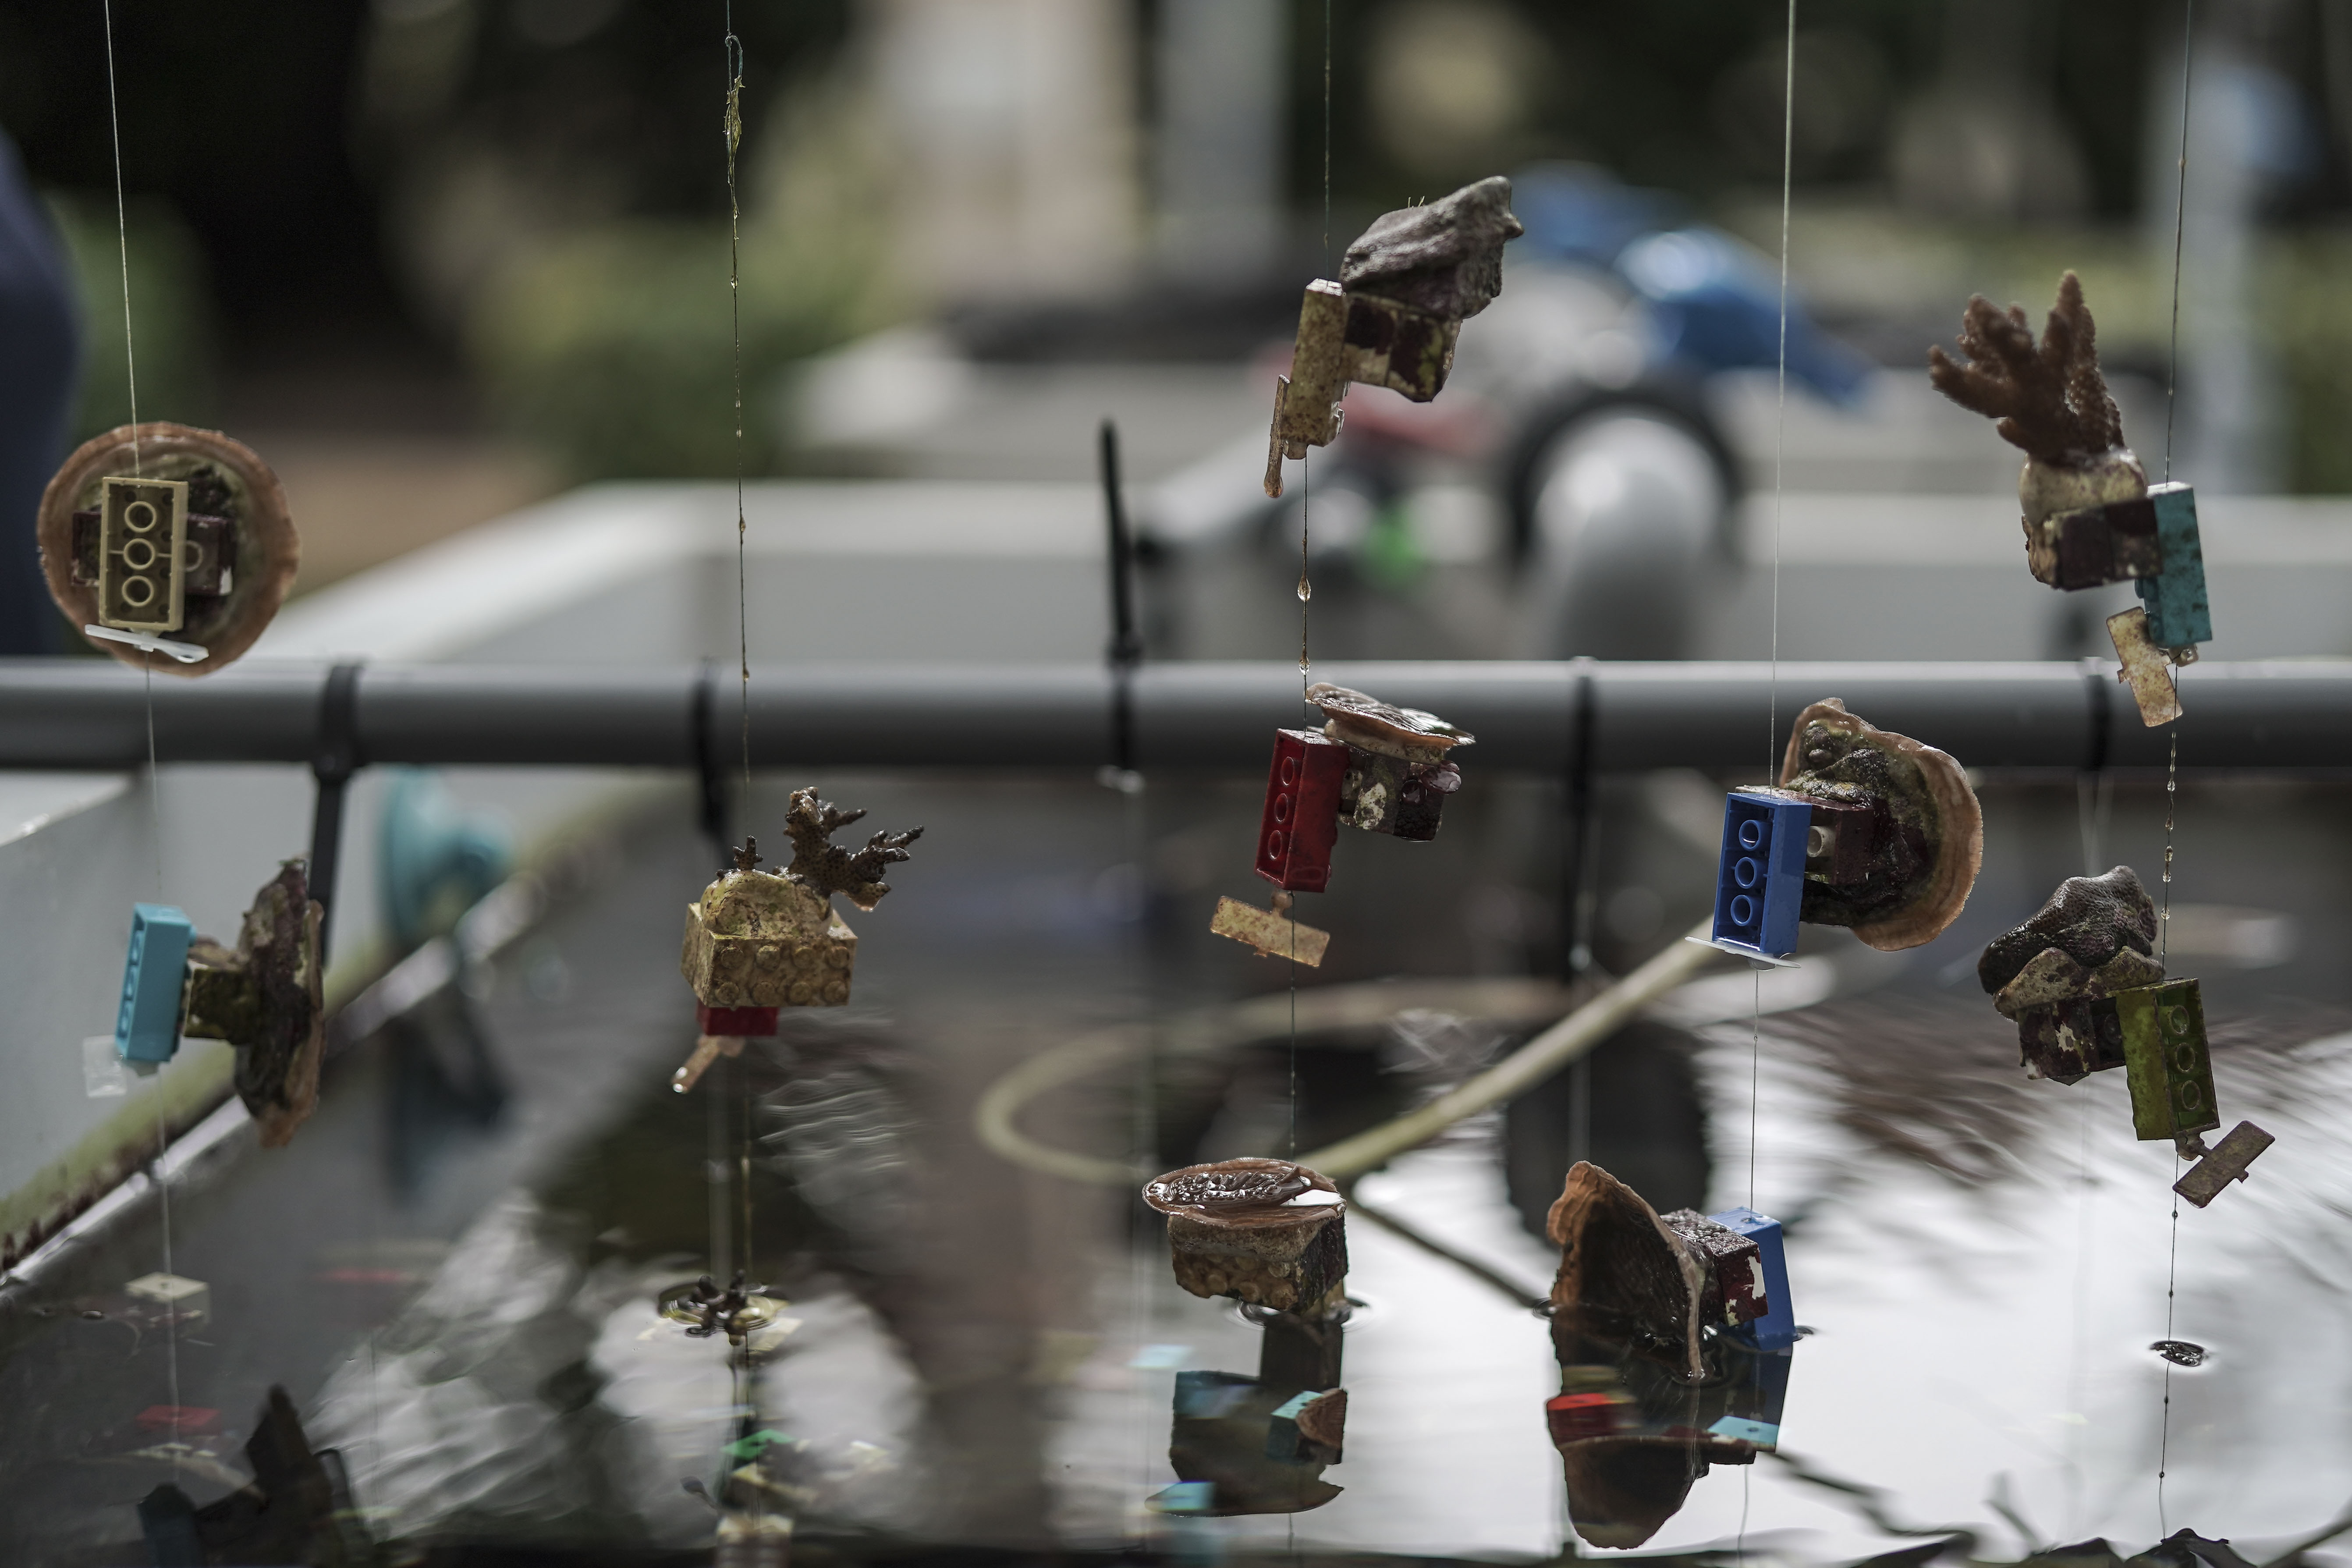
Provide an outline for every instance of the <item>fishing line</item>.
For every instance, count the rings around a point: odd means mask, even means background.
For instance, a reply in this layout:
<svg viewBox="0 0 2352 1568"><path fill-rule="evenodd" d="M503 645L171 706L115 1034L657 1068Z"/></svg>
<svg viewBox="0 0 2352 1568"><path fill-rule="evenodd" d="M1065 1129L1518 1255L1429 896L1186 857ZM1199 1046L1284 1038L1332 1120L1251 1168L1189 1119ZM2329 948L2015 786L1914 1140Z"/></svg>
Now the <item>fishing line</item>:
<svg viewBox="0 0 2352 1568"><path fill-rule="evenodd" d="M127 208L124 192L119 111L110 0L101 0L112 153L118 211L118 242L121 276L126 360L126 378L130 413L131 442L134 478L142 476L138 437L134 352L127 239Z"/></svg>
<svg viewBox="0 0 2352 1568"><path fill-rule="evenodd" d="M722 7L727 87L722 125L726 152L726 181L730 209L730 288L732 397L737 511L740 730L745 805L749 807L752 787L748 652L747 526L745 502L745 445L740 303L739 152L742 135L741 99L745 50L733 28L731 0ZM740 1195L740 1225L735 1273L748 1291L759 1289L752 1277L753 1246L751 1053L741 1052L729 1079L740 1105L740 1139L732 1171ZM724 1247L726 1221L725 1097L715 1083L710 1097L710 1200L714 1254ZM749 1436L756 1427L751 1334L745 1334L739 1355L730 1355L730 1386L738 1436ZM755 1485L753 1509L761 1515L767 1511L765 1494ZM726 1259L719 1258L715 1274L727 1278Z"/></svg>
<svg viewBox="0 0 2352 1568"><path fill-rule="evenodd" d="M123 176L117 82L110 0L101 0L111 152L117 199L118 245L123 309L130 441L134 478L143 477L136 400L135 352L127 236L127 204ZM148 758L148 790L155 858L156 900L162 901L163 884L163 847L152 700L152 653L142 654L142 692ZM158 1198L164 1275L175 1278L168 1176L163 1165L169 1148L168 1105L159 1079L155 1090L157 1152L152 1170ZM180 1468L181 1404L178 1354L179 1309L175 1302L166 1305L165 1356L170 1402L171 1461L176 1475Z"/></svg>
<svg viewBox="0 0 2352 1568"><path fill-rule="evenodd" d="M2171 724L2166 789L2165 843L2158 931L2158 963L2160 971L2168 962L2169 908L2172 887L2176 818L2179 720ZM2168 1353L2165 1358L2157 1494L2160 1537L2167 1530L2164 1493L2168 1460L2170 1388L2173 1363ZM2180 1197L2173 1191L2170 1207L2165 1342L2174 1340L2174 1326Z"/></svg>
<svg viewBox="0 0 2352 1568"><path fill-rule="evenodd" d="M2185 198L2193 61L2193 0L2184 0L2183 60L2176 192L2176 221L2168 370L2165 479L2168 483L2172 472L2179 358L2180 287L2185 228ZM2179 720L2172 721L2168 760L2165 839L2158 959L2159 969L2165 964L2168 949L2169 907L2175 848ZM2165 1358L2157 1495L2160 1536L2168 1529L2165 1502L2165 1485L2168 1469L2172 1361ZM2165 1340L2174 1339L2179 1201L2176 1191L2170 1207ZM2168 669L2168 677L2177 691L2178 672Z"/></svg>
<svg viewBox="0 0 2352 1568"><path fill-rule="evenodd" d="M1307 697L1311 663L1308 637L1312 589L1309 574L1309 510L1311 503L1311 457L1302 458L1300 558L1301 569L1296 592L1301 606L1299 662L1302 707L1311 707ZM1288 1156L1295 1159L1297 1152L1297 926L1295 915L1290 921L1290 944L1288 984L1290 1015L1287 1072L1288 1125Z"/></svg>
<svg viewBox="0 0 2352 1568"><path fill-rule="evenodd" d="M1327 260L1329 253L1331 194L1331 159L1332 51L1332 0L1325 0L1323 11L1323 114L1322 121L1323 162L1323 213L1321 247Z"/></svg>
<svg viewBox="0 0 2352 1568"><path fill-rule="evenodd" d="M1792 205L1794 58L1797 20L1797 0L1789 0L1784 66L1784 134L1777 353L1777 407L1768 701L1767 779L1778 780L1777 692L1782 515L1785 475L1788 342L1788 309ZM1755 1205L1760 1083L1761 969L1752 972L1750 1124L1748 1205Z"/></svg>
<svg viewBox="0 0 2352 1568"><path fill-rule="evenodd" d="M2180 125L2176 195L2176 226L2170 315L2170 343L2168 361L2167 413L2164 479L2168 483L2172 472L2174 420L2177 400L2180 286L2185 216L2186 160L2189 138L2193 30L2193 0L2184 0L2184 24Z"/></svg>
<svg viewBox="0 0 2352 1568"><path fill-rule="evenodd" d="M738 516L739 656L741 712L741 747L747 802L751 782L749 696L748 636L743 413L740 282L740 204L737 177L737 156L742 132L740 96L743 81L743 49L731 24L731 2L725 6L725 48L729 75L723 126L726 146L726 177L730 204L730 285L732 346L732 389L735 449L735 483Z"/></svg>
<svg viewBox="0 0 2352 1568"><path fill-rule="evenodd" d="M1789 0L1784 59L1783 165L1777 345L1775 460L1766 769L1768 780L1778 781L1777 686L1782 525L1785 483L1788 315L1793 177L1793 114L1797 0ZM1760 1109L1761 968L1751 965L1751 1041L1748 1208L1755 1209ZM1737 1557L1743 1563L1752 1490L1752 1470L1743 1468L1741 1516L1736 1543Z"/></svg>

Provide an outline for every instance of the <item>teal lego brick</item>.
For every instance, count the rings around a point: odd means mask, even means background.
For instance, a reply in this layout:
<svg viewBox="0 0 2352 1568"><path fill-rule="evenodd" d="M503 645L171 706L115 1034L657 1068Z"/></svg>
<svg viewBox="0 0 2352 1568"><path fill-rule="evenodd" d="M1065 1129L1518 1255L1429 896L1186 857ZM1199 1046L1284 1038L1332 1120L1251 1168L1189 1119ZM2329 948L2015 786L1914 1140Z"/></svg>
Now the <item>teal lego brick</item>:
<svg viewBox="0 0 2352 1568"><path fill-rule="evenodd" d="M2150 641L2159 647L2180 648L2210 641L2212 634L2200 531L2192 487L2168 482L2151 487L2148 498L2155 507L2161 568L2155 576L2137 579L2134 585L2147 610Z"/></svg>
<svg viewBox="0 0 2352 1568"><path fill-rule="evenodd" d="M180 910L168 906L137 903L134 911L115 1030L116 1053L124 1061L161 1064L173 1058L178 1042L187 952L194 933L188 917Z"/></svg>

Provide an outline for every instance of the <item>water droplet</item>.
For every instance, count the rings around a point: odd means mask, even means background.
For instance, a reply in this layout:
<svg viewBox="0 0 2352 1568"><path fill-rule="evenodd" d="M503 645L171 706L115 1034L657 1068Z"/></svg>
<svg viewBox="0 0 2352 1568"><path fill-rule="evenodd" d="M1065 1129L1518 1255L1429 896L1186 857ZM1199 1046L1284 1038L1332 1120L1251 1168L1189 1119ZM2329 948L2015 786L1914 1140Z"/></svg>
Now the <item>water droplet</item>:
<svg viewBox="0 0 2352 1568"><path fill-rule="evenodd" d="M1297 596L1303 603L1310 601L1313 595L1312 585L1307 576L1303 573L1297 586Z"/></svg>

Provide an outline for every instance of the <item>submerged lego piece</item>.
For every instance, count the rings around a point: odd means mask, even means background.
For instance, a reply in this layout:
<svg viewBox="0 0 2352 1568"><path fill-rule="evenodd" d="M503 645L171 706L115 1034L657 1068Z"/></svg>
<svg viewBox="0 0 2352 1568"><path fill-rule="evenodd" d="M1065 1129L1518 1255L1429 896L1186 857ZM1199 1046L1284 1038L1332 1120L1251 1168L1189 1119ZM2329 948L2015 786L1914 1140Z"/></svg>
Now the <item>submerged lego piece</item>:
<svg viewBox="0 0 2352 1568"><path fill-rule="evenodd" d="M2111 999L2124 991L2161 982L2164 971L2154 956L2158 915L2152 900L2129 867L2116 867L2097 878L2066 878L2033 918L1989 942L1977 965L1981 987L1995 996L1996 1009L2019 1026L2021 1058L2031 1075L2071 1084L2087 1074L2125 1065L2122 1023Z"/></svg>
<svg viewBox="0 0 2352 1568"><path fill-rule="evenodd" d="M211 1304L209 1288L205 1282L181 1276L159 1271L135 1279L125 1284L124 1293L137 1302L158 1310L162 1326L175 1328L201 1326L209 1321Z"/></svg>
<svg viewBox="0 0 2352 1568"><path fill-rule="evenodd" d="M1383 214L1346 251L1339 283L1318 279L1305 289L1290 375L1278 382L1265 484L1269 498L1282 495L1281 462L1334 440L1342 426L1340 401L1351 381L1388 387L1416 402L1429 402L1444 388L1463 320L1482 310L1500 290L1502 247L1524 231L1509 209L1509 183L1491 176L1433 203Z"/></svg>
<svg viewBox="0 0 2352 1568"><path fill-rule="evenodd" d="M1704 1377L1694 1379L1608 1342L1585 1337L1555 1317L1556 1349L1560 1358L1562 1393L1546 1403L1547 1424L1561 1458L1570 1517L1579 1538L1591 1545L1620 1549L1641 1545L1682 1507L1693 1482L1717 1464L1747 1464L1777 1447L1794 1357L1792 1352L1759 1351L1726 1335L1707 1342Z"/></svg>
<svg viewBox="0 0 2352 1568"><path fill-rule="evenodd" d="M1613 1388L1606 1392L1565 1392L1548 1400L1545 1407L1548 1430L1555 1446L1612 1436L1637 1419L1637 1406L1632 1395Z"/></svg>
<svg viewBox="0 0 2352 1568"><path fill-rule="evenodd" d="M163 421L114 429L86 443L66 460L42 496L37 526L44 572L58 606L99 646L129 664L193 675L221 668L246 652L270 621L291 585L299 563L299 544L279 482L256 453L225 436Z"/></svg>
<svg viewBox="0 0 2352 1568"><path fill-rule="evenodd" d="M1229 897L1221 897L1210 928L1211 932L1250 944L1261 957L1288 959L1309 967L1319 967L1330 942L1328 933L1287 918L1286 895L1277 895L1276 910L1262 910Z"/></svg>
<svg viewBox="0 0 2352 1568"><path fill-rule="evenodd" d="M1224 1296L1291 1312L1314 1315L1338 1291L1347 1269L1343 1202L1330 1179L1289 1161L1245 1157L1171 1171L1145 1185L1144 1201L1168 1216L1168 1233L1176 1280L1188 1292L1204 1298Z"/></svg>
<svg viewBox="0 0 2352 1568"><path fill-rule="evenodd" d="M2242 1121L2203 1154L2195 1166L2174 1184L2174 1190L2200 1209L2206 1206L2232 1181L2245 1181L2251 1163L2272 1145L2275 1138L2250 1121Z"/></svg>
<svg viewBox="0 0 2352 1568"><path fill-rule="evenodd" d="M1734 790L1727 798L1711 944L1759 958L1784 959L1793 952L1799 921L1848 927L1866 944L1885 952L1920 945L1941 932L1965 906L1981 858L1981 812L1958 763L1940 751L1867 723L1832 698L1808 707L1795 719L1777 785Z"/></svg>
<svg viewBox="0 0 2352 1568"><path fill-rule="evenodd" d="M1216 1485L1210 1481L1183 1481L1168 1486L1146 1500L1146 1506L1150 1511L1181 1515L1209 1515L1216 1512Z"/></svg>
<svg viewBox="0 0 2352 1568"><path fill-rule="evenodd" d="M1322 1468L1339 1461L1347 1396L1341 1389L1295 1392L1239 1373L1189 1370L1177 1374L1169 1458L1182 1485L1200 1488L1178 1507L1160 1510L1219 1516L1289 1513L1318 1508L1339 1495L1342 1489L1319 1479Z"/></svg>
<svg viewBox="0 0 2352 1568"><path fill-rule="evenodd" d="M755 838L738 850L736 866L707 887L700 900L689 906L680 967L703 1007L717 1009L751 1009L845 1005L849 998L857 938L831 908L830 894L844 893L861 910L872 910L891 889L880 877L886 866L911 858L908 847L924 830L877 835L854 854L831 844L831 833L863 817L863 810L843 812L804 789L794 791L786 823L796 849L790 866L780 874L760 870Z"/></svg>
<svg viewBox="0 0 2352 1568"><path fill-rule="evenodd" d="M1343 1457L1347 1394L1344 1389L1300 1392L1275 1409L1270 1415L1265 1457L1286 1464L1339 1464Z"/></svg>

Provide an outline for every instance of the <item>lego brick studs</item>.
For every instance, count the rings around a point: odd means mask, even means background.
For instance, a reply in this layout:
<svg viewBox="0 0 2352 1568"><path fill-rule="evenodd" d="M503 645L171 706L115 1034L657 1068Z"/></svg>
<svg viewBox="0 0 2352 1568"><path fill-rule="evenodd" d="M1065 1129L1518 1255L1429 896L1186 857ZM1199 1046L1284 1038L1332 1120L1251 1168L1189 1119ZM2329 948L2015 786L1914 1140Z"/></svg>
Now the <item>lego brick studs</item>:
<svg viewBox="0 0 2352 1568"><path fill-rule="evenodd" d="M236 1047L235 1089L257 1124L263 1147L282 1147L316 1106L324 1038L323 981L318 949L322 908L309 898L303 862L293 859L259 890L244 916L235 948L194 934L186 914L168 906L135 904L115 1034L117 1057L147 1071L174 1058L181 1037L220 1039Z"/></svg>
<svg viewBox="0 0 2352 1568"><path fill-rule="evenodd" d="M698 1042L695 1052L672 1079L674 1090L690 1089L718 1057L739 1055L743 1038L773 1036L782 1006L840 1006L849 1000L857 937L830 905L831 895L841 892L861 910L871 910L891 890L883 870L910 858L909 846L924 832L920 826L902 834L877 833L855 853L831 844L832 833L864 817L864 810L842 811L805 788L793 794L786 827L795 846L792 862L782 872L761 871L755 838L736 852L736 865L714 881L688 906L680 968L698 997Z"/></svg>
<svg viewBox="0 0 2352 1568"><path fill-rule="evenodd" d="M2221 1126L2200 986L2195 979L2168 979L2156 955L2158 912L2133 870L2119 866L2098 878L2067 878L2033 918L1990 942L1978 963L1980 983L2003 1016L2016 1022L2027 1076L2072 1084L2090 1073L2125 1068L2137 1138L2172 1141L2182 1158L2199 1162L2174 1188L2201 1209L2232 1181L2244 1181L2251 1163L2274 1141L2269 1133L2245 1121L2210 1149L2201 1135Z"/></svg>
<svg viewBox="0 0 2352 1568"><path fill-rule="evenodd" d="M1339 825L1417 841L1435 837L1445 799L1461 788L1462 775L1448 752L1474 742L1475 737L1424 710L1397 708L1349 689L1318 682L1305 695L1325 716L1323 730L1277 730L1257 838L1254 871L1278 889L1268 911L1228 897L1220 899L1211 932L1247 943L1263 955L1319 966L1329 935L1290 918L1294 893L1327 891Z"/></svg>
<svg viewBox="0 0 2352 1568"><path fill-rule="evenodd" d="M224 435L163 421L110 430L86 443L67 458L43 494L37 534L47 582L58 606L100 648L127 663L194 677L225 667L247 651L273 618L292 584L299 563L300 544L279 481L257 454Z"/></svg>

